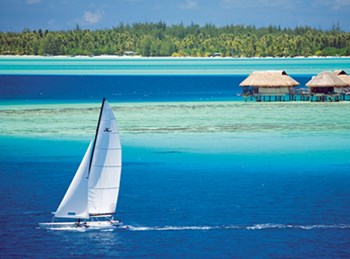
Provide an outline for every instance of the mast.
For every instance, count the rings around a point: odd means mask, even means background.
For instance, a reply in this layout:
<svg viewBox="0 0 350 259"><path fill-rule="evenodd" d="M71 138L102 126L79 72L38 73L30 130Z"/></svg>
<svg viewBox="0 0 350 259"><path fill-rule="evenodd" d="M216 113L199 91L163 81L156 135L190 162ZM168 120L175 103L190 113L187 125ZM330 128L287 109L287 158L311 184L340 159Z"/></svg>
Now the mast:
<svg viewBox="0 0 350 259"><path fill-rule="evenodd" d="M90 159L89 166L88 174L87 179L90 175L91 167L94 154L96 142L99 131L100 126L101 118L103 112L104 104L106 100L106 98L103 98L101 107L99 117L97 126L95 134L95 136L93 144L92 151Z"/></svg>

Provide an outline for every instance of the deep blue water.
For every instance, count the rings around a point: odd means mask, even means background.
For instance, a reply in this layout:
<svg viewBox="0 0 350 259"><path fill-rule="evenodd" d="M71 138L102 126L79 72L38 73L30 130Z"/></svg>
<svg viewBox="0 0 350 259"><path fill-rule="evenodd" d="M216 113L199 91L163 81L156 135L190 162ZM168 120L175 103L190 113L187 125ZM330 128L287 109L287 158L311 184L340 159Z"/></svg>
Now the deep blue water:
<svg viewBox="0 0 350 259"><path fill-rule="evenodd" d="M118 217L130 228L105 232L101 231L81 232L56 232L37 229L37 223L50 221L50 212L56 209L78 165L88 143L84 141L45 140L2 137L0 141L1 163L0 185L1 193L1 252L4 257L38 258L97 257L101 258L116 257L199 257L203 258L242 257L322 257L333 258L350 256L350 205L349 201L350 191L349 163L342 164L339 158L332 161L332 155L316 152L307 157L312 161L329 157L331 161L318 164L304 162L297 166L294 161L302 159L303 154L262 154L258 151L250 155L238 152L234 154L207 154L192 152L176 152L170 147L155 148L124 146L124 156L122 182L118 207ZM274 163L265 157L277 158Z"/></svg>
<svg viewBox="0 0 350 259"><path fill-rule="evenodd" d="M88 145L88 140L43 139L1 136L0 141L0 224L0 255L4 258L67 258L71 257L104 258L126 257L201 258L253 257L302 258L324 257L329 258L350 257L350 150L342 145L336 146L330 137L334 134L341 134L336 143L341 143L341 136L348 138L349 134L339 131L295 135L277 131L261 133L261 139L256 138L256 147L251 142L243 148L233 148L233 153L216 147L214 152L210 150L209 141L199 133L187 134L169 132L152 134L153 140L161 142L167 136L194 147L190 149L177 149L168 144L149 146L132 142L127 138L149 138L148 134L138 133L136 137L130 133L122 135L123 149L123 170L117 216L130 228L111 231L56 232L37 229L38 223L51 221L50 211L55 211L67 188ZM99 101L103 96L114 102L158 102L242 100L235 94L241 90L238 85L246 76L227 76L23 76L0 76L0 98L2 103L44 102L80 102ZM310 75L292 76L303 85L310 79ZM304 151L305 142L309 149Z"/></svg>
<svg viewBox="0 0 350 259"><path fill-rule="evenodd" d="M86 76L68 75L70 76L58 75L0 75L0 100L6 101L11 100L30 100L43 101L68 100L91 101L98 101L105 97L111 101L125 102L146 101L211 101L234 100L242 100L242 98L237 97L237 93L241 93L241 89L238 84L245 79L247 75L234 75L230 76L226 75L177 75L155 76L98 76L92 75ZM311 75L297 75L292 77L299 82L302 88L311 79Z"/></svg>

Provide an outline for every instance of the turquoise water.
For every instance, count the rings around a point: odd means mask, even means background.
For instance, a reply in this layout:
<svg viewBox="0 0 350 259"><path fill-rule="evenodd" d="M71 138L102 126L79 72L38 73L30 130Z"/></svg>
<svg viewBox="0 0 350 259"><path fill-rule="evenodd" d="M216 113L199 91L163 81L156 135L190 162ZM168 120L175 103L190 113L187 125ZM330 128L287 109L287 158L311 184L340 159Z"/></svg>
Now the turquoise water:
<svg viewBox="0 0 350 259"><path fill-rule="evenodd" d="M2 105L0 111L1 125L0 150L2 207L9 209L0 212L3 224L1 241L4 255L12 257L36 257L45 258L90 257L108 258L113 257L204 257L208 258L227 257L326 257L337 258L350 256L349 220L350 208L350 142L349 103L286 103L200 102L164 103L112 103L121 131L123 150L123 170L117 216L129 228L110 232L49 232L37 229L37 223L50 221L50 211L55 211L70 182L90 139L94 135L99 103L71 104ZM13 226L13 217L19 223Z"/></svg>
<svg viewBox="0 0 350 259"><path fill-rule="evenodd" d="M313 165L319 167L324 163L339 163L349 166L350 158L350 122L350 107L349 103L255 103L233 102L175 102L173 103L110 103L117 115L124 144L129 147L162 150L173 152L175 157L183 152L197 154L191 162L200 163L205 156L210 162L210 157L221 160L228 160L223 164L250 164L248 160L253 157L255 162L259 161L259 166L279 165L291 168L302 166L309 167ZM88 142L94 132L99 110L99 103L69 104L0 105L0 115L1 119L0 130L2 136L36 139L46 139ZM146 158L155 162L163 157L151 157Z"/></svg>
<svg viewBox="0 0 350 259"><path fill-rule="evenodd" d="M279 134L287 136L296 135L307 135L327 134L335 137L350 133L350 124L348 118L350 118L350 102L332 103L288 102L273 103L217 102L185 102L159 103L155 102L147 103L119 103L111 102L112 107L118 112L119 122L122 126L121 131L125 134L139 135L144 134L165 134L169 133L173 135L180 134L243 134L254 133L259 134L268 133ZM88 138L94 131L100 104L94 103L36 104L6 105L0 106L1 121L0 130L3 135L38 137L47 137Z"/></svg>
<svg viewBox="0 0 350 259"><path fill-rule="evenodd" d="M59 75L159 75L203 75L207 74L216 75L248 74L256 70L285 70L290 74L316 74L324 70L334 70L339 69L350 70L350 58L242 58L238 59L232 58L133 58L79 57L8 57L4 56L0 58L0 74L7 74L16 75L20 74Z"/></svg>
<svg viewBox="0 0 350 259"><path fill-rule="evenodd" d="M115 72L120 73L118 66L110 66L115 61L89 59L75 60L77 64L50 58L24 63L20 62L21 58L9 58L19 62L7 71L1 62L2 74L13 72L17 75L0 77L0 87L6 86L0 107L0 189L2 193L0 217L0 242L2 257L17 258L69 258L84 257L113 258L117 257L182 258L248 258L252 257L295 258L342 258L350 256L350 102L328 103L295 102L245 103L239 99L221 100L223 96L228 99L234 87L225 85L230 83L231 77L185 75L140 77L116 76L87 77L51 76L40 77L34 74L47 73L65 73L68 65L70 73L112 73L103 69L105 63ZM110 231L54 232L37 229L38 223L51 221L50 211L55 211L66 190L95 131L100 105L99 96L113 97L110 102L118 120L123 148L123 168L117 216L129 228ZM178 60L179 64L155 68L151 64L164 62L156 59L148 63L144 60L126 60L120 63L144 62L138 73L197 73L238 73L251 66L226 69L231 65L219 65L231 60L206 60L204 65L194 63L202 60L189 60L187 66L179 65L186 60ZM319 69L332 70L337 66L347 70L349 59L283 59L245 60L231 62L252 64L257 61L259 69L296 62L294 73L307 69L313 73ZM45 71L35 64L49 62ZM298 77L304 82L313 75L309 74ZM137 73L131 64L125 73ZM91 67L85 67L83 60L90 62ZM120 84L122 88L112 89L114 84ZM242 76L237 76L234 82L241 80ZM316 66L308 66L310 60ZM126 96L121 103L121 96Z"/></svg>

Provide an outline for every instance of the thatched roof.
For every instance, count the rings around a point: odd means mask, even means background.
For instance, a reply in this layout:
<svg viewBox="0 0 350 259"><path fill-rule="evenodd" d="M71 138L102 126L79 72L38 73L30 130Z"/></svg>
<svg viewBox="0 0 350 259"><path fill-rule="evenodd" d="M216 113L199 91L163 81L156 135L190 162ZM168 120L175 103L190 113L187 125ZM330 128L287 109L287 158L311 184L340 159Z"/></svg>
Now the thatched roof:
<svg viewBox="0 0 350 259"><path fill-rule="evenodd" d="M347 73L343 70L336 70L333 72L337 75L347 75Z"/></svg>
<svg viewBox="0 0 350 259"><path fill-rule="evenodd" d="M350 76L343 70L337 70L333 72L342 80L348 84L349 87L350 85Z"/></svg>
<svg viewBox="0 0 350 259"><path fill-rule="evenodd" d="M247 86L251 86L265 88L292 87L297 86L300 84L288 75L285 71L254 71L243 81L240 84L241 87Z"/></svg>
<svg viewBox="0 0 350 259"><path fill-rule="evenodd" d="M348 84L339 78L335 73L327 71L326 71L319 73L319 74L311 79L306 85L306 86L311 87L344 87L348 86Z"/></svg>

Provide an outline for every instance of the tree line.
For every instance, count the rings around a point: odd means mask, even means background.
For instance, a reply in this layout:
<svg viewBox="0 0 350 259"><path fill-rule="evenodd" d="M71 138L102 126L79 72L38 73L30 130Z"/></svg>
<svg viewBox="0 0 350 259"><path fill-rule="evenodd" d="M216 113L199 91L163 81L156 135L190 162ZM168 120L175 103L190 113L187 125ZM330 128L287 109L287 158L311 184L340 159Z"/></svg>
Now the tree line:
<svg viewBox="0 0 350 259"><path fill-rule="evenodd" d="M212 24L207 24L203 26L192 24L186 26L182 24L168 26L163 21L156 23L121 24L110 29L96 30L83 30L77 25L74 30L61 31L35 30L24 29L21 33L11 32L0 32L0 55L71 55L139 55L147 57L158 56L180 56L203 57L215 56L230 57L266 57L323 56L350 56L350 33L342 31L338 25L329 30L323 30L305 26L300 26L293 28L282 28L278 26L271 26L260 28L254 26L232 25L218 27Z"/></svg>

